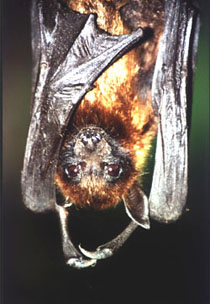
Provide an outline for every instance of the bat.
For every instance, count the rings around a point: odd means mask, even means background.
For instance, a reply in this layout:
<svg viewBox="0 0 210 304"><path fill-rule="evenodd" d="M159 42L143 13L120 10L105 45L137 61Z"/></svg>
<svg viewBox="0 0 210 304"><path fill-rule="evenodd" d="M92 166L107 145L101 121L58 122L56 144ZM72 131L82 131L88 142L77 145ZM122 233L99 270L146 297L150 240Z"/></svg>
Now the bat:
<svg viewBox="0 0 210 304"><path fill-rule="evenodd" d="M184 213L187 193L187 159L189 119L187 115L197 44L199 28L199 20L197 10L186 1L176 0L169 1L157 0L148 1L100 0L61 1L33 0L31 8L33 64L31 120L27 140L21 181L23 198L26 207L35 212L44 212L52 210L58 213L61 227L63 251L68 265L79 269L95 265L98 260L112 256L124 243L137 227L150 228L150 218L167 223L175 221ZM67 227L68 216L72 204L78 207L102 210L115 206L123 200L127 214L131 219L130 224L115 238L109 242L98 247L95 252L90 252L81 247L77 248L73 245ZM153 139L157 135L155 163L150 196L146 196L140 185L140 176ZM62 204L57 201L56 193L60 192L64 199Z"/></svg>

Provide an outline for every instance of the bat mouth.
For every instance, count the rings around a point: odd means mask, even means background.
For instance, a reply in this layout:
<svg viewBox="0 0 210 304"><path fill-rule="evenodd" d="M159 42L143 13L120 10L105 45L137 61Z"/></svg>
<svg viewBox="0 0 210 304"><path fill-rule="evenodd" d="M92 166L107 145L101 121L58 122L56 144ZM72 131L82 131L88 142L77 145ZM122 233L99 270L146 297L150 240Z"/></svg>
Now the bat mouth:
<svg viewBox="0 0 210 304"><path fill-rule="evenodd" d="M93 151L97 148L96 147L101 141L104 136L104 132L105 133L103 129L93 126L89 126L84 128L78 133L78 137L79 139L87 150L92 151Z"/></svg>
<svg viewBox="0 0 210 304"><path fill-rule="evenodd" d="M90 125L88 126L83 128L76 134L74 142L74 146L73 148L75 156L82 159L83 160L90 161L96 159L101 159L106 155L112 154L111 153L112 149L111 149L109 136L106 133L102 128L96 126Z"/></svg>

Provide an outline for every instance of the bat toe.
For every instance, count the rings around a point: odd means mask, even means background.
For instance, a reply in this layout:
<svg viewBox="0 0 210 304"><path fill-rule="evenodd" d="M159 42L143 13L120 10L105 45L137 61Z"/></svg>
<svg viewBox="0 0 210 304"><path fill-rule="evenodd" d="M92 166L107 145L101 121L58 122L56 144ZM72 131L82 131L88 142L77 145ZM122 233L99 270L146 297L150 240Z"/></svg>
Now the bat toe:
<svg viewBox="0 0 210 304"><path fill-rule="evenodd" d="M114 252L109 248L106 248L106 247L102 245L103 246L99 246L96 250L97 251L88 251L80 246L79 245L80 250L82 253L83 254L87 257L91 259L96 260L105 259L112 256Z"/></svg>
<svg viewBox="0 0 210 304"><path fill-rule="evenodd" d="M80 257L78 258L71 258L67 260L66 264L70 266L75 268L80 269L86 268L91 266L93 267L95 266L97 261L95 260L97 259L87 259L89 260Z"/></svg>

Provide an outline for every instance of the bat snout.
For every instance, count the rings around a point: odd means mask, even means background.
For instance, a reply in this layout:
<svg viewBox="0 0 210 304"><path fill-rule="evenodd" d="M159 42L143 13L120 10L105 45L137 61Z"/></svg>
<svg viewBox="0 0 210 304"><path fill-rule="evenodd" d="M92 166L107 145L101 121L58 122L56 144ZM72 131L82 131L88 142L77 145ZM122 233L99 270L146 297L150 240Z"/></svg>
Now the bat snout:
<svg viewBox="0 0 210 304"><path fill-rule="evenodd" d="M97 145L101 140L101 134L95 130L90 130L88 129L83 132L80 137L81 139L81 141L85 147L86 148L91 151L94 151Z"/></svg>

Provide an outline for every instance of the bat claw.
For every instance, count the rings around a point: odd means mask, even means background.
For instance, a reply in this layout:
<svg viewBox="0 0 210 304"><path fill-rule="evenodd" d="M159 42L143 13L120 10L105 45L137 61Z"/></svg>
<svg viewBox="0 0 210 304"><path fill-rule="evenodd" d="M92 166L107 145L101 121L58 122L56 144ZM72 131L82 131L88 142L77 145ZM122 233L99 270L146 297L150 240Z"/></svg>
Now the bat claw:
<svg viewBox="0 0 210 304"><path fill-rule="evenodd" d="M91 259L96 260L105 259L112 256L114 252L109 248L104 247L103 245L98 247L96 250L97 251L87 251L87 250L83 248L79 245L80 251L87 257Z"/></svg>
<svg viewBox="0 0 210 304"><path fill-rule="evenodd" d="M75 268L80 269L90 267L90 266L93 267L96 265L97 261L96 259L92 259L88 260L84 259L81 257L78 258L74 257L72 258L71 258L65 263L68 265Z"/></svg>
<svg viewBox="0 0 210 304"><path fill-rule="evenodd" d="M139 225L132 221L131 222L126 228L125 228L123 232L120 233L117 237L106 243L101 245L94 251L88 251L80 246L79 244L79 248L82 254L87 257L91 259L96 260L105 259L112 256L124 243L131 234L138 226Z"/></svg>

